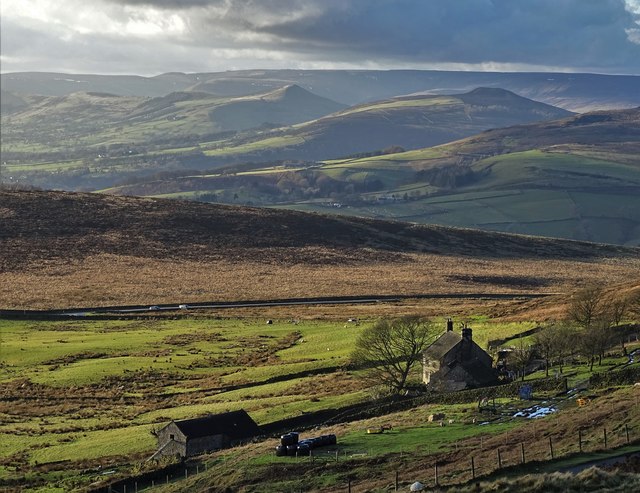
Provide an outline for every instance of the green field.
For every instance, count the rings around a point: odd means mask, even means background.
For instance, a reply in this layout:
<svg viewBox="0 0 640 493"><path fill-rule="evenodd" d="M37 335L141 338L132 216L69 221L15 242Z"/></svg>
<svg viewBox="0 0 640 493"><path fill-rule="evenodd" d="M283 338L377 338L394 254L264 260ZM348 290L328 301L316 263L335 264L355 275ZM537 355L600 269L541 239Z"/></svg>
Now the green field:
<svg viewBox="0 0 640 493"><path fill-rule="evenodd" d="M359 326L335 322L305 321L296 324L281 320L267 326L263 320L241 319L193 319L173 320L45 322L1 322L2 344L0 383L7 392L18 392L21 384L42 396L43 409L13 410L11 406L3 406L1 432L5 438L0 449L3 458L25 453L28 461L42 463L54 460L76 460L84 454L89 458L150 452L154 449L148 428L155 423L236 409L245 408L260 424L320 409L335 408L367 399L366 390L352 372L344 371L356 337L365 324ZM499 324L478 320L474 325L478 342L483 345L490 339L518 333L530 328L532 324ZM114 397L114 406L76 409L75 404L55 405L54 395L83 395L93 406L96 396ZM327 376L299 376L317 369L327 369ZM113 448L94 449L102 439L114 443ZM18 439L10 434L21 429L26 435ZM336 392L334 381L340 382L341 391ZM155 396L161 402L149 402L149 396ZM284 380L269 383L275 376ZM227 390L236 385L244 386L235 390Z"/></svg>

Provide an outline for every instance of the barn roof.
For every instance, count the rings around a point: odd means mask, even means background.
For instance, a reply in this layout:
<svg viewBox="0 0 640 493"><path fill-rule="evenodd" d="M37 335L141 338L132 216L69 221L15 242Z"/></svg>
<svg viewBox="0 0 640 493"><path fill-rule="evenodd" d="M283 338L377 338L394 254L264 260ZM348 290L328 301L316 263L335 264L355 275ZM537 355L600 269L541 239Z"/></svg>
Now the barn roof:
<svg viewBox="0 0 640 493"><path fill-rule="evenodd" d="M427 347L423 353L424 356L430 359L436 360L440 360L462 340L462 336L453 331L446 331L428 347Z"/></svg>
<svg viewBox="0 0 640 493"><path fill-rule="evenodd" d="M223 434L236 439L247 438L259 435L260 431L259 427L247 413L243 410L229 412L207 416L199 418L176 421L174 423L187 438L196 438Z"/></svg>

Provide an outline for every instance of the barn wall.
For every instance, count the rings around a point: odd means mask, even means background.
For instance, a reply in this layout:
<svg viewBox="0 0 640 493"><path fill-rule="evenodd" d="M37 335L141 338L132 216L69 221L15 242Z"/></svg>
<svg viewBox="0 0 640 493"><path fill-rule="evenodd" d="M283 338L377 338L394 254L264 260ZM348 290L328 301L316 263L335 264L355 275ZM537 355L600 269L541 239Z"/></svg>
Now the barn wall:
<svg viewBox="0 0 640 493"><path fill-rule="evenodd" d="M214 436L209 436L190 439L187 443L187 456L197 455L208 451L220 449L228 445L228 438L224 435L212 435Z"/></svg>
<svg viewBox="0 0 640 493"><path fill-rule="evenodd" d="M186 442L186 438L179 429L176 424L172 422L157 432L158 450L164 448L161 453L161 455L168 456L173 456L177 454L182 457L186 456L187 447ZM173 440L171 439L171 435L173 435Z"/></svg>
<svg viewBox="0 0 640 493"><path fill-rule="evenodd" d="M185 457L187 452L186 443L182 442L172 441L166 445L159 453L160 456L174 457L178 456L179 457Z"/></svg>

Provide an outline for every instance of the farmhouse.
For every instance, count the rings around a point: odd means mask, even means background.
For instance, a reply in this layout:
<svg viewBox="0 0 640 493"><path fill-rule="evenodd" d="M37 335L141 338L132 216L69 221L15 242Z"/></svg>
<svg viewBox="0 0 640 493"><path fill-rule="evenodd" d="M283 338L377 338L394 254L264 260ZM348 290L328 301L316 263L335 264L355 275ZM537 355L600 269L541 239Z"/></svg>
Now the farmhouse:
<svg viewBox="0 0 640 493"><path fill-rule="evenodd" d="M253 420L244 410L240 410L205 417L171 422L156 432L158 443L158 449L150 459L157 459L163 456L172 456L189 457L209 451L223 448L238 444L260 434L259 426Z"/></svg>
<svg viewBox="0 0 640 493"><path fill-rule="evenodd" d="M447 330L422 353L423 371L423 382L433 389L443 391L454 391L497 384L497 374L492 365L492 358L472 340L472 329L464 327L461 334L453 332L453 321L447 320Z"/></svg>

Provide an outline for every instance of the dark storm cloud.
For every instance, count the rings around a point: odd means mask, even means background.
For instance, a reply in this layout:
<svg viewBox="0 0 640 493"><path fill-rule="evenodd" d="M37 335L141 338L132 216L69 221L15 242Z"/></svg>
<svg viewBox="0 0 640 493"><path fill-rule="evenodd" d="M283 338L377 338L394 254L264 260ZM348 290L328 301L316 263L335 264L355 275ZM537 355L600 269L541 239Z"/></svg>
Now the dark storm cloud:
<svg viewBox="0 0 640 493"><path fill-rule="evenodd" d="M442 62L475 63L492 62L585 67L640 68L640 45L629 42L627 30L638 27L623 0L476 0L463 1L438 0L353 0L349 2L292 1L270 2L230 1L223 16L209 18L210 27L224 21L229 30L235 29L271 35L269 45L281 44L301 53L333 56L343 60L374 59L395 59L417 62Z"/></svg>
<svg viewBox="0 0 640 493"><path fill-rule="evenodd" d="M102 60L124 59L121 70L138 71L136 63L155 72L181 70L202 71L275 66L312 67L440 67L454 65L464 68L501 67L640 73L640 0L130 0L71 0L61 3L45 0L52 20L14 17L16 8L27 11L32 0L4 0L2 23L3 70L19 61L42 59L69 66L76 60L98 63ZM87 26L86 19L94 14L101 16L100 22Z"/></svg>

